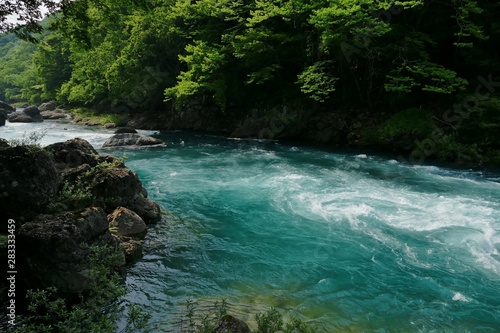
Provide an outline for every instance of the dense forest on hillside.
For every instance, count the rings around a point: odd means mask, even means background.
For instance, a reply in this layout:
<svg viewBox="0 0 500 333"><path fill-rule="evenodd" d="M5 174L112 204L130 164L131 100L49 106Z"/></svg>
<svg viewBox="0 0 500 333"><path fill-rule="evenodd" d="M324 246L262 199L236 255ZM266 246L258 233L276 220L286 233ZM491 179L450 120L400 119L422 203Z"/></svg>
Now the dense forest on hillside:
<svg viewBox="0 0 500 333"><path fill-rule="evenodd" d="M500 164L500 56L500 3L496 1L448 0L444 1L344 0L335 1L319 0L162 0L117 1L105 0L77 0L65 6L60 14L44 22L45 29L36 45L21 41L11 34L0 37L0 100L40 102L54 99L67 106L83 106L114 113L140 114L152 111L174 116L196 104L203 106L203 112L234 125L252 115L278 111L281 117L289 117L289 123L304 123L304 117L319 115L323 123L343 121L343 138L332 136L318 141L373 146L385 146L410 152L410 158L417 162L423 157L436 156L445 160L459 160ZM308 137L302 131L294 137Z"/></svg>

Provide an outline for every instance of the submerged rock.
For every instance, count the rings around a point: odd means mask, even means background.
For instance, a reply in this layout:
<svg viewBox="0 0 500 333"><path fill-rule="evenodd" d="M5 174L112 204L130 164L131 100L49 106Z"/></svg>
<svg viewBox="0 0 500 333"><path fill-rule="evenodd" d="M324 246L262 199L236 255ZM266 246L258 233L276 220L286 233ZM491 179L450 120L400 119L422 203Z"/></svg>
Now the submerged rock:
<svg viewBox="0 0 500 333"><path fill-rule="evenodd" d="M31 222L25 223L19 230L17 237L19 257L24 261L21 269L27 288L38 288L55 287L64 294L78 294L88 290L93 278L90 273L91 265L90 260L91 246L109 246L118 256L115 262L109 267L110 271L124 272L125 259L118 246L118 240L112 236L108 229L107 216L101 208L91 207L81 211L67 212L55 215L49 215L41 216Z"/></svg>
<svg viewBox="0 0 500 333"><path fill-rule="evenodd" d="M37 106L30 106L21 111L17 111L9 114L7 119L11 122L24 122L28 123L35 122L40 122L44 121Z"/></svg>
<svg viewBox="0 0 500 333"><path fill-rule="evenodd" d="M133 133L119 133L121 134L116 134L110 138L103 144L103 148L111 147L130 146L144 146L161 145L165 143L158 139L148 136L144 136Z"/></svg>

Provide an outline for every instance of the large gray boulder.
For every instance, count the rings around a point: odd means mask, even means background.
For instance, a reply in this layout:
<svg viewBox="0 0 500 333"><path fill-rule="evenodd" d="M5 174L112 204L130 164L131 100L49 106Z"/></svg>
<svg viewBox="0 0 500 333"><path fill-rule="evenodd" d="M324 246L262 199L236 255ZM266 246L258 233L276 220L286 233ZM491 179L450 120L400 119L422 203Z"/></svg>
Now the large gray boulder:
<svg viewBox="0 0 500 333"><path fill-rule="evenodd" d="M147 198L143 196L139 196L127 202L127 207L134 211L136 213L148 224L152 224L157 222L161 220L161 210L159 205L154 201Z"/></svg>
<svg viewBox="0 0 500 333"><path fill-rule="evenodd" d="M5 216L21 221L25 221L31 219L38 213L42 211L49 202L56 194L60 182L60 178L52 155L40 147L34 146L11 146L4 142L0 145L0 212L3 218ZM1 221L7 221L5 218Z"/></svg>
<svg viewBox="0 0 500 333"><path fill-rule="evenodd" d="M103 144L103 148L113 147L132 146L145 146L164 145L164 142L158 139L148 136L143 136L138 134L132 133L119 133L121 134L116 134L110 138Z"/></svg>
<svg viewBox="0 0 500 333"><path fill-rule="evenodd" d="M24 122L28 123L35 122L43 122L43 119L37 106L30 106L21 111L17 111L9 114L7 119L11 122Z"/></svg>
<svg viewBox="0 0 500 333"><path fill-rule="evenodd" d="M23 279L28 288L37 288L56 287L59 292L65 294L79 294L88 290L92 281L90 256L92 246L109 246L117 257L110 267L110 271L124 272L125 259L123 253L118 246L118 240L112 236L108 229L108 223L106 214L101 208L91 207L80 211L66 212L54 215L44 215L37 217L34 221L25 223L19 230L16 238L17 242L18 256L21 260L19 277Z"/></svg>

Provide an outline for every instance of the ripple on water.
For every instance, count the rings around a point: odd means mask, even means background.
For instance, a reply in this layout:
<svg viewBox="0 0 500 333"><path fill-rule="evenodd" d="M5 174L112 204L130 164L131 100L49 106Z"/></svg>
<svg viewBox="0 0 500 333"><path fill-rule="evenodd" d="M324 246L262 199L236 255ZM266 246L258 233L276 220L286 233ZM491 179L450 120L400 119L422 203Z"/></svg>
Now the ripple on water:
<svg viewBox="0 0 500 333"><path fill-rule="evenodd" d="M498 175L423 166L410 166L375 156L339 154L299 147L287 147L275 142L228 140L180 132L161 137L171 146L153 151L120 150L128 156L127 165L138 172L151 197L172 213L149 231L145 244L145 257L129 270L127 281L130 291L126 298L150 310L159 331L172 331L172 323L179 323L189 299L199 302L203 313L216 300L226 298L233 313L255 325L254 314L272 307L307 320L330 332L496 332L500 326L500 253L500 196ZM98 145L108 132L90 132L74 128L74 134L86 135ZM0 130L0 135L12 137L24 127L8 128ZM53 129L49 136L54 139L66 136L66 131Z"/></svg>

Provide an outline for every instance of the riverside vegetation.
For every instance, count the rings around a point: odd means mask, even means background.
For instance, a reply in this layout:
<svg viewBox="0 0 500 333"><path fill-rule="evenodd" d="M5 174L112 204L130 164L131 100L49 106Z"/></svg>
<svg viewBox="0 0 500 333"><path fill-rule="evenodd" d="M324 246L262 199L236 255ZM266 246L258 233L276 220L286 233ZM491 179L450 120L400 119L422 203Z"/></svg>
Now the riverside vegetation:
<svg viewBox="0 0 500 333"><path fill-rule="evenodd" d="M473 164L500 164L499 146L500 98L498 93L500 60L498 54L500 29L496 19L500 13L500 4L495 1L452 0L440 1L407 0L403 1L306 1L288 0L254 1L201 0L194 2L180 0L158 1L109 1L79 0L63 3L62 10L42 23L43 31L35 35L19 28L16 33L25 39L38 40L38 44L23 42L13 34L0 36L0 98L11 102L56 100L69 108L88 108L103 117L113 117L121 122L131 117L135 126L152 128L195 129L223 132L238 137L305 140L337 146L362 146L397 152L412 163L420 163L430 158Z"/></svg>

